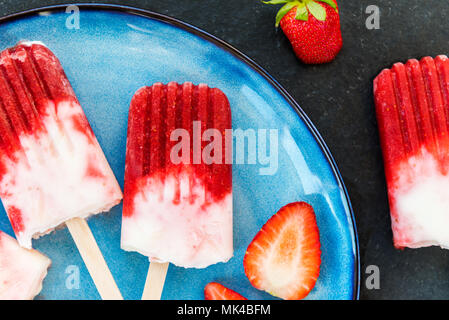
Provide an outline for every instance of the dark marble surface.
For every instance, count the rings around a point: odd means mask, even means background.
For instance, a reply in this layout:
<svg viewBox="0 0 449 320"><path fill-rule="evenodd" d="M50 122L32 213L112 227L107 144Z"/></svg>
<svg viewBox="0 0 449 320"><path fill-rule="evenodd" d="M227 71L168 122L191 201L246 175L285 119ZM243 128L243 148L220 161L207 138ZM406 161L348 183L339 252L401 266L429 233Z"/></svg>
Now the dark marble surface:
<svg viewBox="0 0 449 320"><path fill-rule="evenodd" d="M320 131L336 160L348 189L356 216L361 252L361 299L449 299L449 251L436 248L398 251L393 248L385 181L374 110L372 90L372 81L382 68L389 67L392 63L426 55L449 54L449 22L446 18L449 14L449 2L439 0L415 0L401 1L351 0L339 0L344 46L337 59L328 65L316 66L305 66L296 59L285 36L274 28L274 18L278 7L265 5L255 0L199 1L193 0L109 1L103 0L104 3L115 3L143 8L175 17L200 28L228 42L256 61L284 86L300 104ZM69 2L63 1L1 0L0 5L0 16L36 7ZM368 30L365 25L366 16L365 10L368 5L378 5L381 13L379 30ZM365 271L370 264L380 267L380 290L368 290L365 285L366 276Z"/></svg>

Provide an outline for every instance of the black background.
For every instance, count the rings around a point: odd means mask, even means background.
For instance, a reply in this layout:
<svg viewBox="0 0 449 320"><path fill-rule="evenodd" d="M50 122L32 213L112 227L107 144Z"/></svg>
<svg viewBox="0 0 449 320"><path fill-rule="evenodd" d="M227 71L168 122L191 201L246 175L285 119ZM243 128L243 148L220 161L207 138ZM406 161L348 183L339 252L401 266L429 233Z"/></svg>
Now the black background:
<svg viewBox="0 0 449 320"><path fill-rule="evenodd" d="M295 57L285 36L274 28L274 19L279 6L265 5L256 0L193 0L111 1L103 0L102 3L121 4L150 10L177 18L202 29L226 41L256 61L281 83L298 102L319 130L335 158L349 192L356 217L361 251L361 299L449 299L449 252L435 247L400 251L393 248L385 181L375 116L372 91L372 80L385 67L389 67L395 62L428 55L449 54L449 2L442 0L392 0L388 1L364 0L339 0L342 30L344 42L343 48L336 60L327 65L315 66L304 65ZM27 9L69 2L63 1L2 0L0 4L0 17ZM380 268L381 280L379 290L368 290L365 285L366 275L365 270L368 265L376 265ZM364 24L368 16L365 12L367 5L378 5L380 12L380 30L368 30Z"/></svg>

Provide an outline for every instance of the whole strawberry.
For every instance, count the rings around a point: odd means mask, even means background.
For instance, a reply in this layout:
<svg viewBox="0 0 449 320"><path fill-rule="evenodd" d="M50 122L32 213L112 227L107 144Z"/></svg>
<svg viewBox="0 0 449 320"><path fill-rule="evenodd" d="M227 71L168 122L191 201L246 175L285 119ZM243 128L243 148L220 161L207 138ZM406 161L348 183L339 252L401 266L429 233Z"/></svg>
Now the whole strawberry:
<svg viewBox="0 0 449 320"><path fill-rule="evenodd" d="M299 59L308 64L317 64L326 63L332 61L342 48L342 40L338 7L336 0L271 0L263 3L270 4L284 4L276 16L276 27L280 25L284 33L291 43L295 53Z"/></svg>

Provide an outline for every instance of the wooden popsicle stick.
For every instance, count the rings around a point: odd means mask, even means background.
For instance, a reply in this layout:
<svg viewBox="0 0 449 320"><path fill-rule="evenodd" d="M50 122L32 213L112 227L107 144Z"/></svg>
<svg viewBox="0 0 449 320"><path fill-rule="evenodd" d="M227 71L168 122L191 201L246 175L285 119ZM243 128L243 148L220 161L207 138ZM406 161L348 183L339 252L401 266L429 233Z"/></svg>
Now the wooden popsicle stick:
<svg viewBox="0 0 449 320"><path fill-rule="evenodd" d="M103 300L124 300L115 282L102 254L90 229L85 219L75 218L65 222L68 228L86 266L93 280L100 295Z"/></svg>
<svg viewBox="0 0 449 320"><path fill-rule="evenodd" d="M162 293L169 264L170 263L161 263L151 262L149 268L142 298L142 300L160 300Z"/></svg>

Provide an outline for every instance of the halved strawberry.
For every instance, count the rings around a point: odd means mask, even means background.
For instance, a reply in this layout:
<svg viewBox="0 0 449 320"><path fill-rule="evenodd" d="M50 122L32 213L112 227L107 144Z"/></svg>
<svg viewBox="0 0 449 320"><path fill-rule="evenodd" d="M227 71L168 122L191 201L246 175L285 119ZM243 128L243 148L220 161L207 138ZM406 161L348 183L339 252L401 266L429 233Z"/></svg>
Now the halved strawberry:
<svg viewBox="0 0 449 320"><path fill-rule="evenodd" d="M258 289L266 291L275 296L288 300L297 300L305 298L314 287L320 271L321 256L319 232L313 208L305 202L296 202L287 205L280 209L262 228L250 244L244 258L244 266L245 272L252 285Z"/></svg>
<svg viewBox="0 0 449 320"><path fill-rule="evenodd" d="M205 300L247 300L247 299L236 292L232 290L227 288L220 284L215 282L210 282L212 283L207 284L204 291L205 296Z"/></svg>

